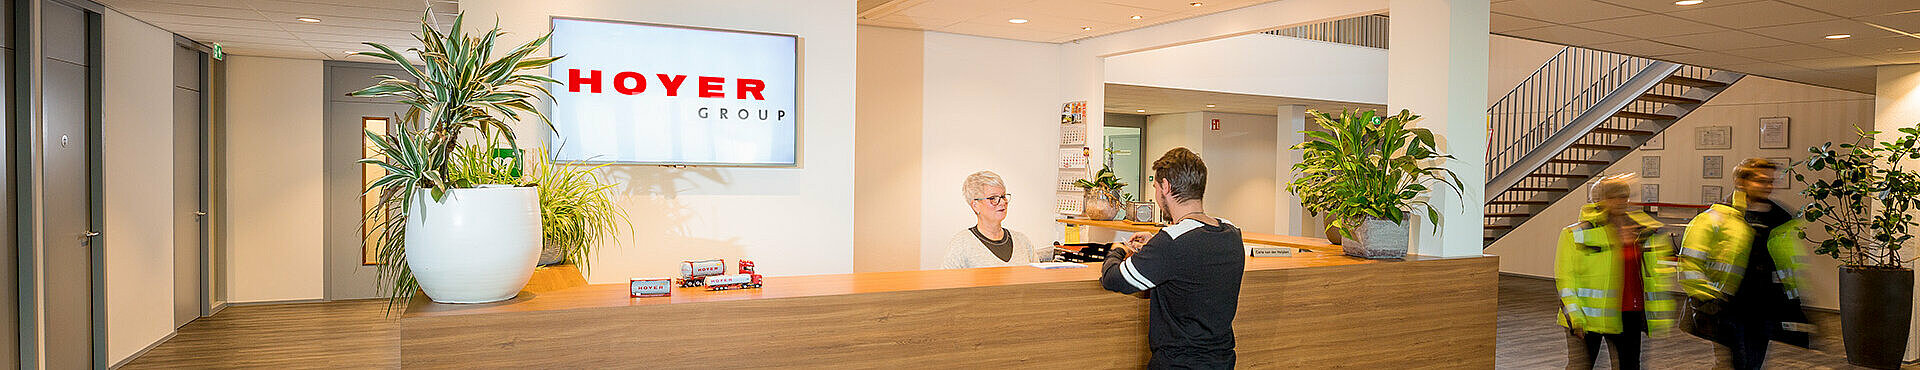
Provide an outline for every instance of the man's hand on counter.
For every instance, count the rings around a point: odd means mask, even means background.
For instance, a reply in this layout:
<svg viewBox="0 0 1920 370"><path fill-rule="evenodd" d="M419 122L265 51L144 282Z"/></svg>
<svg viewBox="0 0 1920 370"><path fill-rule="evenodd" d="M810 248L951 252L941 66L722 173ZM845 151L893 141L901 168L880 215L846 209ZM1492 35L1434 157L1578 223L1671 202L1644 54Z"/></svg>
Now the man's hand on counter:
<svg viewBox="0 0 1920 370"><path fill-rule="evenodd" d="M1136 232L1130 237L1128 241L1121 243L1120 247L1125 248L1129 255L1130 255L1136 252L1155 235L1153 233L1141 232Z"/></svg>

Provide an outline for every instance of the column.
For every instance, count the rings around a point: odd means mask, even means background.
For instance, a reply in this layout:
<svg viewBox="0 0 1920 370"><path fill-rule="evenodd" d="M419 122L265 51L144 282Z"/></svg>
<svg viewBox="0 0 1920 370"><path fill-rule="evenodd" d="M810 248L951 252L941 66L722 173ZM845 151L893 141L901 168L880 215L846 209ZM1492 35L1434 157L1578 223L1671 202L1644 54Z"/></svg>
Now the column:
<svg viewBox="0 0 1920 370"><path fill-rule="evenodd" d="M1423 117L1415 126L1429 128L1440 137L1440 149L1458 158L1443 165L1459 174L1464 195L1446 189L1432 192L1430 201L1442 215L1438 230L1427 224L1421 211L1415 211L1410 254L1445 257L1481 255L1483 241L1486 129L1489 15L1489 0L1388 0L1392 16L1388 68L1388 107L1392 112L1406 108Z"/></svg>
<svg viewBox="0 0 1920 370"><path fill-rule="evenodd" d="M1877 66L1877 81L1873 130L1893 133L1880 135L1898 137L1897 129L1911 126L1920 121L1920 64ZM1920 309L1916 309L1910 332L1904 361L1913 361L1920 358L1920 334L1920 313ZM1903 164L1911 168L1920 165L1920 161L1908 160ZM1916 284L1916 295L1920 297L1920 284ZM1911 251L1902 255L1912 256Z"/></svg>
<svg viewBox="0 0 1920 370"><path fill-rule="evenodd" d="M1282 105L1277 108L1276 175L1275 220L1274 233L1284 235L1304 235L1307 215L1299 198L1285 188L1293 180L1292 167L1302 160L1300 151L1289 149L1303 141L1304 137L1301 132L1306 130L1307 124L1305 116L1307 107L1303 105Z"/></svg>

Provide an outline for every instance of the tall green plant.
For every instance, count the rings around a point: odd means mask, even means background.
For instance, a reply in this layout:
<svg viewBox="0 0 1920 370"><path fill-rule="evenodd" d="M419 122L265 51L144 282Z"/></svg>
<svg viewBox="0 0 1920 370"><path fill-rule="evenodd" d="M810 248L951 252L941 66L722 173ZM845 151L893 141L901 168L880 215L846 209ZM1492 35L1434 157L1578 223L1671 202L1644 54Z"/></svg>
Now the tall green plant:
<svg viewBox="0 0 1920 370"><path fill-rule="evenodd" d="M546 34L497 57L493 53L495 42L504 33L498 26L474 36L463 32L463 14L444 33L434 28L427 17L422 17L420 34L415 36L424 46L401 52L381 43L364 43L378 51L352 53L378 58L397 64L412 80L387 75L377 76L378 83L348 94L357 97L392 97L409 107L399 118L399 127L390 134L367 133L379 155L359 161L387 169L387 174L369 185L367 192L381 197L377 207L366 215L372 242L377 244L381 285L392 304L408 300L418 287L404 261L405 227L417 189L425 189L435 201L442 199L449 189L473 184L456 184L451 162L480 153L469 152L462 156L459 149L461 133L471 130L499 137L511 146L515 141L513 130L503 119L517 120L530 115L551 126L550 121L534 107L539 100L552 97L545 84L558 84L557 80L530 72L547 66L560 58L531 56L550 38Z"/></svg>
<svg viewBox="0 0 1920 370"><path fill-rule="evenodd" d="M617 225L630 222L626 213L613 202L610 190L616 185L596 172L609 164L588 166L580 162L555 163L544 149L537 149L528 164L528 179L538 185L544 235L545 241L561 249L565 261L576 265L585 271L590 269L590 258L598 247L616 230Z"/></svg>
<svg viewBox="0 0 1920 370"><path fill-rule="evenodd" d="M1416 198L1422 193L1430 190L1428 184L1450 187L1459 195L1462 187L1457 176L1451 169L1429 164L1436 160L1454 158L1438 151L1434 134L1429 129L1406 126L1420 117L1404 110L1393 116L1378 116L1374 110L1350 112L1344 110L1337 116L1316 111L1308 111L1323 131L1303 131L1308 140L1291 148L1302 151L1302 161L1292 167L1295 178L1286 188L1301 198L1305 209L1317 216L1325 213L1331 220L1330 225L1346 237L1353 237L1352 229L1364 218L1384 219L1404 224L1405 213L1424 207L1429 222L1437 226L1440 216L1425 200Z"/></svg>
<svg viewBox="0 0 1920 370"><path fill-rule="evenodd" d="M1820 179L1807 184L1806 174L1797 172L1792 175L1796 182L1806 184L1801 193L1813 199L1803 212L1807 221L1820 224L1830 237L1817 241L1803 234L1799 236L1818 245L1814 252L1832 257L1846 265L1872 267L1896 268L1902 266L1899 251L1903 244L1914 238L1913 228L1920 225L1912 214L1920 205L1920 173L1902 166L1902 161L1920 159L1920 129L1910 127L1898 129L1904 135L1889 141L1876 142L1875 137L1882 132L1855 129L1859 137L1855 142L1838 144L1830 142L1809 149L1809 159L1790 167L1832 175L1832 180Z"/></svg>

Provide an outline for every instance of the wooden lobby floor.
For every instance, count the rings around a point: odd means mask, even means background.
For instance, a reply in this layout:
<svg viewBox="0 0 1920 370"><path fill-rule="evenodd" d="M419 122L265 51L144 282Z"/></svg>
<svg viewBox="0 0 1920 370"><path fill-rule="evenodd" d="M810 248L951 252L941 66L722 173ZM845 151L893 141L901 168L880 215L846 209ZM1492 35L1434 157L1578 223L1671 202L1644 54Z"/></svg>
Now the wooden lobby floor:
<svg viewBox="0 0 1920 370"><path fill-rule="evenodd" d="M398 323L384 318L385 301L375 300L352 301L231 307L212 317L200 319L182 328L177 336L128 364L125 369L191 368L196 369L267 368L283 369L314 368L356 369L375 368L398 368ZM1496 367L1503 369L1551 369L1565 366L1565 341L1561 329L1553 323L1557 305L1551 281L1529 278L1501 276ZM1838 321L1837 315L1815 312L1815 320L1826 330L1816 351L1781 345L1772 345L1767 367L1783 369L1848 369L1837 335ZM1652 369L1710 369L1715 361L1711 343L1682 334L1650 340L1645 362ZM1610 361L1601 361L1599 368L1610 368ZM1910 364L1905 369L1920 369Z"/></svg>

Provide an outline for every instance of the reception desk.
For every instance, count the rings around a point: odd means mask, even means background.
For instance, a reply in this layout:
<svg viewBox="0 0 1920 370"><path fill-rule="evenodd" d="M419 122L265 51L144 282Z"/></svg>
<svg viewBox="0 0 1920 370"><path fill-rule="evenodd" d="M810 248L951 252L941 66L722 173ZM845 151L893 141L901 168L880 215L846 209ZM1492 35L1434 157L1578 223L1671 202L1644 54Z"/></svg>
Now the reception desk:
<svg viewBox="0 0 1920 370"><path fill-rule="evenodd" d="M709 292L698 288L675 290L670 298L628 298L625 283L531 289L508 302L447 306L416 296L400 319L402 366L431 368L588 367L700 368L767 367L835 368L970 367L1133 368L1146 362L1146 301L1100 288L1098 264L1083 268L1047 270L1017 267L766 277L764 289ZM1497 258L1492 256L1395 260L1365 260L1333 254L1302 252L1292 257L1248 258L1236 324L1239 364L1244 367L1491 368L1494 362Z"/></svg>

